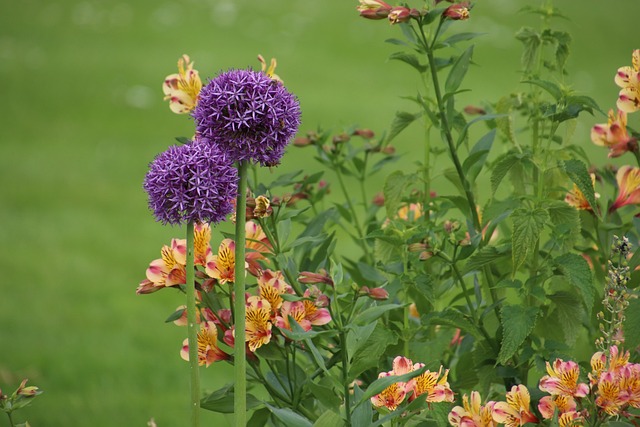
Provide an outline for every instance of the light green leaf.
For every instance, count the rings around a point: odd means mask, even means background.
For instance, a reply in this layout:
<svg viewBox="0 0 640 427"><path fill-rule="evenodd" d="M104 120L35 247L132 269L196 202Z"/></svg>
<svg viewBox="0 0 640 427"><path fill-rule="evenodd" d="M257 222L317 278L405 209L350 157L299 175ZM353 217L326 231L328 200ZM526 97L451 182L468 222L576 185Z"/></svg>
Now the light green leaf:
<svg viewBox="0 0 640 427"><path fill-rule="evenodd" d="M312 427L313 425L310 420L295 412L288 408L279 408L266 404L267 408L273 413L275 417L281 420L284 424L288 426L307 427Z"/></svg>
<svg viewBox="0 0 640 427"><path fill-rule="evenodd" d="M349 369L348 379L354 379L367 369L379 366L379 360L386 350L388 346L398 343L398 336L381 323L376 321L376 326L374 330L364 343L357 349L351 358L351 363Z"/></svg>
<svg viewBox="0 0 640 427"><path fill-rule="evenodd" d="M545 209L539 208L530 209L520 208L513 211L510 216L513 221L512 250L513 272L514 277L517 271L524 263L529 253L533 250L546 223L549 219L549 214Z"/></svg>
<svg viewBox="0 0 640 427"><path fill-rule="evenodd" d="M404 307L404 305L398 304L385 304L383 305L370 307L360 313L356 315L354 322L360 325L365 325L377 320L379 318L385 313L392 310L397 309Z"/></svg>
<svg viewBox="0 0 640 427"><path fill-rule="evenodd" d="M575 293L560 291L547 297L555 304L555 309L552 316L554 316L558 326L562 329L564 341L570 346L575 344L579 333L581 329L582 321L585 313L581 302Z"/></svg>
<svg viewBox="0 0 640 427"><path fill-rule="evenodd" d="M536 60L537 54L541 44L541 38L539 33L535 30L529 27L523 27L517 32L515 37L524 44L524 48L521 61L525 73L529 74L533 69Z"/></svg>
<svg viewBox="0 0 640 427"><path fill-rule="evenodd" d="M411 54L404 52L396 52L390 55L389 59L398 60L406 63L416 69L419 73L423 73L429 68L425 65L421 64L419 60L416 55Z"/></svg>
<svg viewBox="0 0 640 427"><path fill-rule="evenodd" d="M475 270L480 270L484 266L498 261L499 259L507 257L510 255L507 247L501 246L503 247L498 248L494 246L486 246L477 251L470 257L462 270L463 275Z"/></svg>
<svg viewBox="0 0 640 427"><path fill-rule="evenodd" d="M431 325L444 325L451 326L455 328L459 328L466 333L470 334L476 338L482 338L482 333L475 324L459 311L453 308L447 308L440 312L429 313L426 317Z"/></svg>
<svg viewBox="0 0 640 427"><path fill-rule="evenodd" d="M471 150L468 157L465 160L463 164L463 169L467 178L469 183L473 184L485 163L491 149L496 133L496 129L493 129L477 141Z"/></svg>
<svg viewBox="0 0 640 427"><path fill-rule="evenodd" d="M587 261L582 256L572 253L566 253L554 259L554 263L557 271L568 279L569 282L579 291L582 296L583 301L587 310L587 314L590 315L595 301L595 290L593 283L592 273Z"/></svg>
<svg viewBox="0 0 640 427"><path fill-rule="evenodd" d="M550 81L538 79L533 79L529 80L526 80L522 82L532 84L538 86L547 92L557 101L559 101L563 94L561 88L556 84Z"/></svg>
<svg viewBox="0 0 640 427"><path fill-rule="evenodd" d="M326 411L319 417L313 425L313 427L341 427L345 425L345 423L342 417L336 413L332 411Z"/></svg>
<svg viewBox="0 0 640 427"><path fill-rule="evenodd" d="M202 398L200 404L201 408L220 413L233 413L234 409L234 393L233 384L228 384L220 389ZM254 396L250 394L247 394L247 409L251 409L255 407L259 406L263 403Z"/></svg>
<svg viewBox="0 0 640 427"><path fill-rule="evenodd" d="M445 83L445 93L453 93L457 91L463 80L468 70L469 64L470 64L474 46L472 45L463 52L460 56L455 62L449 74Z"/></svg>
<svg viewBox="0 0 640 427"><path fill-rule="evenodd" d="M524 155L515 152L511 152L506 154L499 159L494 163L492 173L490 178L492 194L495 194L500 184L504 178L514 165L518 164L526 159Z"/></svg>
<svg viewBox="0 0 640 427"><path fill-rule="evenodd" d="M395 171L386 178L383 189L386 213L388 218L395 218L401 203L403 195L408 186L415 182L415 175L413 174L406 175L401 171Z"/></svg>
<svg viewBox="0 0 640 427"><path fill-rule="evenodd" d="M501 309L501 322L503 330L503 338L498 358L498 363L505 364L517 351L520 346L531 332L535 325L539 310L539 307L528 307L520 305L503 305Z"/></svg>
<svg viewBox="0 0 640 427"><path fill-rule="evenodd" d="M387 144L389 143L396 137L407 127L414 121L423 116L423 112L420 112L412 114L407 112L396 112L396 115L392 121L389 133L385 142Z"/></svg>

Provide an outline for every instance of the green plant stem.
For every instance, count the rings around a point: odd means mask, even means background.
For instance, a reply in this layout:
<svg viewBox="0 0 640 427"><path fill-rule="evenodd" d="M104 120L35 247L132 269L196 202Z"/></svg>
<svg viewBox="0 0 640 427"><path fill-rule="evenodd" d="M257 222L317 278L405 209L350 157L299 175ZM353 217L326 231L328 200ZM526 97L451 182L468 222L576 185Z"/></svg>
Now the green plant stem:
<svg viewBox="0 0 640 427"><path fill-rule="evenodd" d="M481 231L481 227L476 207L475 198L472 191L471 186L466 177L459 159L447 117L438 77L436 64L431 46L428 42L422 26L419 25L421 35L424 48L428 58L429 66L441 122L441 129L445 136L448 150L461 183L469 206L472 219L473 227L470 231L471 238Z"/></svg>
<svg viewBox="0 0 640 427"><path fill-rule="evenodd" d="M368 245L364 237L364 232L360 224L357 213L353 204L352 199L347 191L342 174L340 171L340 165L336 165L334 161L335 172L342 192L347 202L348 207L353 219L353 223L357 233L358 241L364 252L365 257L366 261L372 263L373 260L369 251Z"/></svg>
<svg viewBox="0 0 640 427"><path fill-rule="evenodd" d="M238 165L238 172L239 178L236 208L235 259L234 306L234 316L235 332L234 353L235 375L234 398L235 426L240 427L246 427L246 365L247 367L245 344L246 327L245 322L246 309L245 298L245 246L246 200L247 178L247 161L241 161Z"/></svg>
<svg viewBox="0 0 640 427"><path fill-rule="evenodd" d="M188 336L189 356L191 387L191 425L195 427L199 426L199 407L200 395L199 372L199 364L197 334L196 295L195 289L194 250L194 222L188 221L186 229L187 252L186 259L186 287L187 309Z"/></svg>
<svg viewBox="0 0 640 427"><path fill-rule="evenodd" d="M349 365L348 361L347 344L347 340L345 331L341 327L340 334L341 348L343 381L344 391L345 407L346 427L351 427L352 424L351 419L351 412L350 393L348 379L348 371Z"/></svg>
<svg viewBox="0 0 640 427"><path fill-rule="evenodd" d="M7 415L9 419L10 425L11 427L15 427L15 425L12 418L11 413L12 412L7 412Z"/></svg>

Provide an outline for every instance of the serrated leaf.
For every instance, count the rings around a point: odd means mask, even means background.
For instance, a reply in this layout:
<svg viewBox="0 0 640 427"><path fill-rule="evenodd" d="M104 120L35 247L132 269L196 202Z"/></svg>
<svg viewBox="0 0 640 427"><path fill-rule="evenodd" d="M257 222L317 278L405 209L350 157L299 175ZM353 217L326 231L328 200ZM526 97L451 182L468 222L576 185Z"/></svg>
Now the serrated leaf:
<svg viewBox="0 0 640 427"><path fill-rule="evenodd" d="M500 184L504 178L514 165L522 161L522 155L515 153L508 153L494 163L492 172L490 180L491 184L492 194L495 194Z"/></svg>
<svg viewBox="0 0 640 427"><path fill-rule="evenodd" d="M267 408L272 412L275 417L282 421L285 425L290 426L308 427L312 427L313 425L310 420L303 416L295 412L288 408L279 408L266 404Z"/></svg>
<svg viewBox="0 0 640 427"><path fill-rule="evenodd" d="M498 363L505 364L517 351L520 346L531 332L535 325L539 310L539 307L528 307L521 305L503 305L500 311L501 315L501 323L503 330L503 338L498 358Z"/></svg>
<svg viewBox="0 0 640 427"><path fill-rule="evenodd" d="M529 74L533 69L541 43L541 38L539 33L535 30L529 27L522 27L514 36L524 44L524 48L521 60L523 68L526 74Z"/></svg>
<svg viewBox="0 0 640 427"><path fill-rule="evenodd" d="M406 175L401 171L395 171L388 176L384 184L383 191L385 202L385 206L387 217L391 219L396 217L399 208L402 200L403 195L408 186L415 182L415 175L413 174Z"/></svg>
<svg viewBox="0 0 640 427"><path fill-rule="evenodd" d="M637 348L640 344L640 299L629 299L629 304L625 311L625 319L623 329L625 336L625 348Z"/></svg>
<svg viewBox="0 0 640 427"><path fill-rule="evenodd" d="M591 177L586 166L582 161L575 159L571 159L563 162L564 168L565 171L573 183L575 183L578 188L582 193L594 212L600 215L595 196L595 189L594 189Z"/></svg>
<svg viewBox="0 0 640 427"><path fill-rule="evenodd" d="M475 252L468 260L461 272L464 275L475 270L480 270L484 266L495 262L502 258L509 256L509 252L504 250L504 246L500 249L494 246L486 246Z"/></svg>
<svg viewBox="0 0 640 427"><path fill-rule="evenodd" d="M529 253L533 250L546 223L549 219L549 214L545 209L539 208L530 209L520 208L513 211L510 217L513 221L512 248L513 276L524 263Z"/></svg>
<svg viewBox="0 0 640 427"><path fill-rule="evenodd" d="M591 270L587 261L582 256L572 253L566 253L554 259L554 263L557 271L568 279L568 281L581 293L589 317L595 301L595 290L593 284L593 279Z"/></svg>
<svg viewBox="0 0 640 427"><path fill-rule="evenodd" d="M571 249L577 239L580 235L581 227L581 222L578 210L563 201L557 200L552 200L547 203L546 206L551 222L553 223L556 230L565 230L566 235L554 235L554 238L561 239L562 246L562 250L567 251Z"/></svg>
<svg viewBox="0 0 640 427"><path fill-rule="evenodd" d="M413 114L406 112L397 112L391 124L390 130L385 143L388 144L396 137L407 127L414 121L423 116L423 112L420 112Z"/></svg>
<svg viewBox="0 0 640 427"><path fill-rule="evenodd" d="M574 345L581 327L584 310L578 298L574 293L560 291L547 297L555 304L555 309L554 313L557 317L558 325L562 330L565 342L569 345Z"/></svg>
<svg viewBox="0 0 640 427"><path fill-rule="evenodd" d="M472 45L464 51L456 61L450 71L445 83L445 93L453 93L457 91L463 80L468 70L469 65L473 54L473 50L474 46Z"/></svg>

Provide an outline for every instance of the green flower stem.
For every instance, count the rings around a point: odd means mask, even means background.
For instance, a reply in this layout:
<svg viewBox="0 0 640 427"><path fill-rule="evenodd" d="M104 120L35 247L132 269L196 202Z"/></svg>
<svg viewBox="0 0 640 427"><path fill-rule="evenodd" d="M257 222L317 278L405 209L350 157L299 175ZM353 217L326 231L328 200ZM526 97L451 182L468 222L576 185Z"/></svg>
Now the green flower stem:
<svg viewBox="0 0 640 427"><path fill-rule="evenodd" d="M235 380L234 393L234 401L235 423L236 427L246 427L246 371L247 363L246 359L245 340L246 331L245 318L246 309L245 300L245 243L246 237L245 233L246 213L247 169L247 161L241 161L238 165L238 172L239 178L236 208L235 261L235 273L234 292L235 296L234 307L235 340L234 347Z"/></svg>
<svg viewBox="0 0 640 427"><path fill-rule="evenodd" d="M335 170L341 190L347 202L348 207L351 214L353 218L353 223L357 233L358 241L364 251L365 257L366 262L373 263L373 260L369 251L368 245L364 237L365 237L364 232L360 224L357 213L353 204L352 199L349 194L346 188L342 174L340 170L340 165L334 163ZM367 203L364 200L363 203Z"/></svg>
<svg viewBox="0 0 640 427"><path fill-rule="evenodd" d="M9 419L10 425L12 427L16 426L15 425L12 418L11 413L12 412L7 412L7 415Z"/></svg>
<svg viewBox="0 0 640 427"><path fill-rule="evenodd" d="M459 159L447 117L438 77L436 63L434 58L432 46L428 42L422 26L419 24L423 47L427 55L437 104L441 122L441 129L444 133L449 152L458 176L462 184L472 217L473 227L470 231L471 238L481 231L481 227L476 207L475 198L472 191L471 186L467 179Z"/></svg>
<svg viewBox="0 0 640 427"><path fill-rule="evenodd" d="M347 341L346 332L341 327L340 334L340 342L342 361L342 370L343 378L342 380L344 388L345 409L346 423L346 427L351 427L352 423L351 418L351 411L350 392L348 380L348 372L349 366L347 348Z"/></svg>
<svg viewBox="0 0 640 427"><path fill-rule="evenodd" d="M199 407L200 395L199 368L197 334L197 323L196 306L194 254L194 222L188 221L186 229L187 252L186 261L186 287L187 309L188 336L189 356L191 387L191 425L195 427L199 426Z"/></svg>

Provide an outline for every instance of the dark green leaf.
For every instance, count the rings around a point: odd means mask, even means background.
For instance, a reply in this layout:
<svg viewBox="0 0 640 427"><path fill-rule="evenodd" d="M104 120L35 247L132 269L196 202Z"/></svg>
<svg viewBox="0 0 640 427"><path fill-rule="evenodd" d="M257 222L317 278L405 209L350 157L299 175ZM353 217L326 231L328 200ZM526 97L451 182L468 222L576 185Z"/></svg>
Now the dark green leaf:
<svg viewBox="0 0 640 427"><path fill-rule="evenodd" d="M440 312L429 313L426 317L430 324L437 325L444 325L451 326L455 328L459 328L466 333L470 334L476 338L480 339L482 337L482 333L480 330L469 318L459 311L453 308L447 308Z"/></svg>
<svg viewBox="0 0 640 427"><path fill-rule="evenodd" d="M234 409L234 397L233 384L228 384L220 389L202 398L200 403L200 407L214 412L225 413L233 413ZM247 409L251 409L262 404L256 397L250 394L247 394Z"/></svg>
<svg viewBox="0 0 640 427"><path fill-rule="evenodd" d="M411 54L404 52L396 52L391 54L389 58L394 60L398 60L406 63L416 69L418 72L423 73L429 68L421 63L420 62L416 55Z"/></svg>
<svg viewBox="0 0 640 427"><path fill-rule="evenodd" d="M465 275L470 272L475 270L479 270L486 265L496 262L502 258L508 257L510 254L504 247L498 248L494 246L485 246L470 257L462 270L462 274Z"/></svg>
<svg viewBox="0 0 640 427"><path fill-rule="evenodd" d="M543 80L539 79L533 79L529 80L526 80L522 82L532 84L538 86L547 92L552 95L553 98L557 101L559 101L563 94L561 88L556 84L550 81Z"/></svg>
<svg viewBox="0 0 640 427"><path fill-rule="evenodd" d="M388 144L396 137L407 127L414 121L423 116L423 112L420 112L413 114L405 112L396 112L396 115L392 121L390 130L385 143Z"/></svg>
<svg viewBox="0 0 640 427"><path fill-rule="evenodd" d="M311 427L314 425L307 418L295 412L288 408L279 408L266 404L267 408L273 413L275 417L282 421L285 425L289 426L304 427Z"/></svg>
<svg viewBox="0 0 640 427"><path fill-rule="evenodd" d="M510 152L505 155L495 162L490 180L491 184L492 194L494 194L499 186L503 179L514 165L524 160L522 155L518 153Z"/></svg>
<svg viewBox="0 0 640 427"><path fill-rule="evenodd" d="M592 273L587 261L580 255L572 253L566 253L554 259L555 267L559 273L566 277L571 284L579 291L582 296L588 315L590 315L595 301L595 290L593 283Z"/></svg>
<svg viewBox="0 0 640 427"><path fill-rule="evenodd" d="M178 319L185 313L186 309L184 308L177 310L168 317L165 321L165 323L173 322L174 321Z"/></svg>
<svg viewBox="0 0 640 427"><path fill-rule="evenodd" d="M333 388L324 385L318 384L312 381L307 381L306 385L317 400L323 405L327 408L339 408L342 402L342 400L339 395Z"/></svg>
<svg viewBox="0 0 640 427"><path fill-rule="evenodd" d="M191 142L191 139L186 137L180 136L176 137L175 136L176 141L177 141L182 144L186 144Z"/></svg>
<svg viewBox="0 0 640 427"><path fill-rule="evenodd" d="M525 73L528 74L533 70L541 43L541 38L539 33L535 30L529 27L522 27L516 34L516 39L520 40L524 44L524 48L521 61Z"/></svg>
<svg viewBox="0 0 640 427"><path fill-rule="evenodd" d="M625 348L637 348L640 344L640 299L636 298L629 300L629 305L625 311L625 319L623 328L625 339Z"/></svg>
<svg viewBox="0 0 640 427"><path fill-rule="evenodd" d="M348 377L350 380L355 378L367 369L379 366L380 359L390 345L395 345L398 341L398 336L381 323L376 321L376 327L364 343L355 352L351 358Z"/></svg>
<svg viewBox="0 0 640 427"><path fill-rule="evenodd" d="M361 325L368 324L375 321L388 311L398 309L404 307L404 305L398 304L392 304L390 303L382 305L370 307L362 312L356 315L355 318L354 323Z"/></svg>
<svg viewBox="0 0 640 427"><path fill-rule="evenodd" d="M352 408L347 408L345 409L353 412L351 417L352 423L352 427L370 427L373 415L373 409L371 405L363 404L357 406L352 403ZM359 402L363 401L363 392L356 383L354 386L354 401Z"/></svg>
<svg viewBox="0 0 640 427"><path fill-rule="evenodd" d="M514 277L516 272L525 261L528 255L533 250L546 223L549 219L549 214L545 209L539 208L530 209L520 208L513 211L510 216L513 221L512 250L513 272Z"/></svg>
<svg viewBox="0 0 640 427"><path fill-rule="evenodd" d="M556 325L562 329L564 341L569 345L574 345L581 329L582 321L585 312L579 299L575 293L560 291L547 297L555 304L555 309L553 313L557 322Z"/></svg>
<svg viewBox="0 0 640 427"><path fill-rule="evenodd" d="M465 160L463 164L463 169L467 178L469 183L473 184L485 163L492 146L497 130L493 129L477 141L474 146Z"/></svg>
<svg viewBox="0 0 640 427"><path fill-rule="evenodd" d="M533 329L538 315L539 307L530 307L519 305L503 305L501 309L501 322L503 330L503 337L498 359L498 363L505 364L515 353Z"/></svg>
<svg viewBox="0 0 640 427"><path fill-rule="evenodd" d="M280 175L279 177L270 184L268 186L269 189L272 189L276 187L283 187L292 185L296 182L295 178L304 172L302 170L298 170L290 173Z"/></svg>
<svg viewBox="0 0 640 427"><path fill-rule="evenodd" d="M448 46L452 46L459 42L470 40L487 33L465 32L457 33L438 43L439 45Z"/></svg>
<svg viewBox="0 0 640 427"><path fill-rule="evenodd" d="M600 215L595 196L595 191L591 177L586 166L581 160L574 159L564 161L564 167L565 171L573 183L575 183L578 188L582 193L594 212L599 216Z"/></svg>

